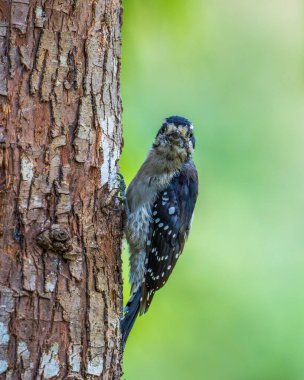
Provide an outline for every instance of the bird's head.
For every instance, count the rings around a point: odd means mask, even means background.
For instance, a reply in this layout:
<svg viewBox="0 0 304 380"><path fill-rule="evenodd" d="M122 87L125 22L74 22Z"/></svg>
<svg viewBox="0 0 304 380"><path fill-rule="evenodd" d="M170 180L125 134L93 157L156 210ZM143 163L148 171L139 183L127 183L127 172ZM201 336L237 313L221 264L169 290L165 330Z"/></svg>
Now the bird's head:
<svg viewBox="0 0 304 380"><path fill-rule="evenodd" d="M158 153L166 156L170 160L174 160L179 159L182 163L188 160L193 152L195 145L195 139L193 133L193 126L191 122L185 118L178 116L172 116L167 118L166 118L159 131L158 132L154 142L153 147Z"/></svg>

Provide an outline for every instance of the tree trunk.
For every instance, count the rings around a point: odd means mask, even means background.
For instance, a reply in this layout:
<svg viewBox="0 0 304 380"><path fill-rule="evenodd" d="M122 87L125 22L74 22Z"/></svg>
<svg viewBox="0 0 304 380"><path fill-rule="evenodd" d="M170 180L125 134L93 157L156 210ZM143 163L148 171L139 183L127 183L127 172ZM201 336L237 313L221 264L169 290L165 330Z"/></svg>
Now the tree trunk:
<svg viewBox="0 0 304 380"><path fill-rule="evenodd" d="M119 379L121 374L121 346L119 322L122 300L121 259L121 214L116 208L114 193L116 185L117 164L122 146L121 107L119 84L120 56L121 0L0 0L0 268L0 379L12 380L17 379Z"/></svg>

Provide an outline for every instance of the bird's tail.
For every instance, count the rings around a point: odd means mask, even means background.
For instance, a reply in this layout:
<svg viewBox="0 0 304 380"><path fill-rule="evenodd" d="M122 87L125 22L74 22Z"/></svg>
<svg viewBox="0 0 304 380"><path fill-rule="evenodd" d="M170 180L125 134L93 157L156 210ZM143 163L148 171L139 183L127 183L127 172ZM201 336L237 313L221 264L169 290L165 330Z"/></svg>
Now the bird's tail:
<svg viewBox="0 0 304 380"><path fill-rule="evenodd" d="M124 309L124 315L121 320L121 329L122 333L123 347L125 346L128 336L135 322L137 316L139 312L140 306L141 288L140 288L135 292L134 292Z"/></svg>

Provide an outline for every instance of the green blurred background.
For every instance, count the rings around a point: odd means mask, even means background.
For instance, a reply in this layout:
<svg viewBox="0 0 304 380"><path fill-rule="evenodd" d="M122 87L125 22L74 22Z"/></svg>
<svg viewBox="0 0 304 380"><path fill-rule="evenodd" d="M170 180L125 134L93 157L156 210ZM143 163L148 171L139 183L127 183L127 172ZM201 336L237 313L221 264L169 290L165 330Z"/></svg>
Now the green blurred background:
<svg viewBox="0 0 304 380"><path fill-rule="evenodd" d="M125 144L120 169L129 184L143 160L164 117L175 114L187 117L194 122L197 142L194 158L197 164L200 180L200 192L191 234L182 256L168 283L155 297L148 314L138 319L127 343L124 359L124 380L200 379L210 380L304 380L304 154L304 3L299 0L125 0L124 5L122 78L123 115ZM125 298L129 297L127 253L124 253Z"/></svg>

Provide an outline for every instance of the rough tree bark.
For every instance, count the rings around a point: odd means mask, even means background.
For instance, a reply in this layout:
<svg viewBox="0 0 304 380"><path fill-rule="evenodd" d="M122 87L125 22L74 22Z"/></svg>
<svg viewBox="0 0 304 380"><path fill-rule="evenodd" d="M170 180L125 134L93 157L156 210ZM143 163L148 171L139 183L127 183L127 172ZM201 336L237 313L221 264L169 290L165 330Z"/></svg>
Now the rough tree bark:
<svg viewBox="0 0 304 380"><path fill-rule="evenodd" d="M121 0L0 0L0 268L0 379L119 379L121 372L121 346L119 328L119 316L122 300L120 248L121 244L121 215L115 208L114 189L116 185L117 164L122 145L120 92L119 87L120 53Z"/></svg>

